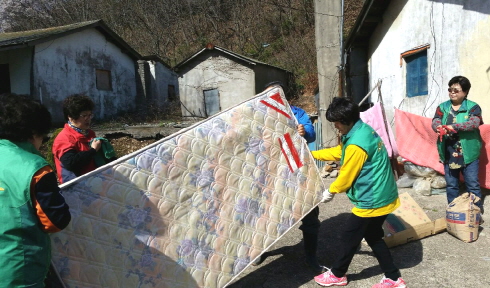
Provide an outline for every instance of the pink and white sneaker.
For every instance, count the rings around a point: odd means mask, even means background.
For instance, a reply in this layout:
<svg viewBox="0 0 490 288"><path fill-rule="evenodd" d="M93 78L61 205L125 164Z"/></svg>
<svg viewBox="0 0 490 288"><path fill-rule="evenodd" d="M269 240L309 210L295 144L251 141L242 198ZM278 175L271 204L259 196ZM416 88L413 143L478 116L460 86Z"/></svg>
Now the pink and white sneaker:
<svg viewBox="0 0 490 288"><path fill-rule="evenodd" d="M327 269L327 271L315 277L314 278L315 282L320 285L323 286L344 286L348 284L346 274L342 277L337 277L332 273L330 269Z"/></svg>
<svg viewBox="0 0 490 288"><path fill-rule="evenodd" d="M401 277L396 280L398 281L392 281L394 280L384 277L383 277L380 283L378 283L372 286L372 288L387 288L392 287L401 288L405 288L407 287L405 282Z"/></svg>

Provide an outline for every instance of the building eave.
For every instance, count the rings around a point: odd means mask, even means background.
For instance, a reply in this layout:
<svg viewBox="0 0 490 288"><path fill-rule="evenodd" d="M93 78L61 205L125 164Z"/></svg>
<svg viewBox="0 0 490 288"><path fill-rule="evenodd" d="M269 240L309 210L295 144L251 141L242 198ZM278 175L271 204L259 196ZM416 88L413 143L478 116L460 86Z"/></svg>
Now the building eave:
<svg viewBox="0 0 490 288"><path fill-rule="evenodd" d="M383 15L386 10L390 4L391 0L366 0L357 19L346 40L344 46L346 50L350 50L354 46L367 46L369 41L377 26L377 25L383 21Z"/></svg>
<svg viewBox="0 0 490 288"><path fill-rule="evenodd" d="M281 70L282 70L288 73L292 73L291 72L285 69L272 65L241 55L221 47L207 44L209 45L208 46L200 50L191 56L182 61L176 65L172 68L176 71L177 71L183 66L184 66L195 58L199 55L207 51L214 50L216 50L220 52L230 56L248 64L249 65L263 65L275 68Z"/></svg>
<svg viewBox="0 0 490 288"><path fill-rule="evenodd" d="M95 20L84 22L76 23L69 25L26 31L13 32L0 34L0 51L16 49L35 46L47 42L52 41L65 36L82 31L87 29L94 28L105 36L107 40L120 48L122 52L128 55L134 60L141 59L141 55L137 52L118 35L113 31L101 20Z"/></svg>

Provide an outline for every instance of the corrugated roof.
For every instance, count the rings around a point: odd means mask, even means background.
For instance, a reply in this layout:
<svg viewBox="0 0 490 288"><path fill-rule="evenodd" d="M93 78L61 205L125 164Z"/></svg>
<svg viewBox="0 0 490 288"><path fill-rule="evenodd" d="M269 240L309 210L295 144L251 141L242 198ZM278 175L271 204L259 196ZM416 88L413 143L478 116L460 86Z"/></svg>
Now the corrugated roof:
<svg viewBox="0 0 490 288"><path fill-rule="evenodd" d="M138 60L142 56L138 53L113 31L101 20L90 21L82 22L61 26L33 30L4 33L0 33L0 49L4 50L7 49L14 49L29 46L34 46L41 43L59 38L69 34L75 33L90 28L95 28L105 35L105 36L110 38L114 44L122 48L122 50Z"/></svg>

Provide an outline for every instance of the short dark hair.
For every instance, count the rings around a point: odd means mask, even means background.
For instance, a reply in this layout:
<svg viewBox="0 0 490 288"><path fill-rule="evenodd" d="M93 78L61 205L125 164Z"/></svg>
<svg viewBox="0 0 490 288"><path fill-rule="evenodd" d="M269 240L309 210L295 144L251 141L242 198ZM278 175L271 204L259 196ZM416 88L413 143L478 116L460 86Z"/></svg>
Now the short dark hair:
<svg viewBox="0 0 490 288"><path fill-rule="evenodd" d="M470 83L469 79L463 76L456 76L452 78L451 79L448 83L449 88L450 87L455 84L459 84L461 86L462 90L468 94L471 87L471 83Z"/></svg>
<svg viewBox="0 0 490 288"><path fill-rule="evenodd" d="M75 94L71 95L64 99L63 104L63 112L66 121L69 117L73 119L77 119L80 117L80 113L84 111L93 111L95 105L91 98L85 95L81 94Z"/></svg>
<svg viewBox="0 0 490 288"><path fill-rule="evenodd" d="M281 81L273 81L271 82L270 82L264 85L263 89L265 90L266 89L271 86L277 86L275 85L281 86L282 89L285 90L285 86L283 82Z"/></svg>
<svg viewBox="0 0 490 288"><path fill-rule="evenodd" d="M335 97L332 101L327 110L326 115L327 120L331 122L339 122L345 125L349 125L356 122L360 119L360 114L358 105L351 100L347 98Z"/></svg>
<svg viewBox="0 0 490 288"><path fill-rule="evenodd" d="M281 87L283 91L287 101L291 101L294 97L294 91L291 90L289 86L287 86L281 81L275 80L277 81L268 82L270 83L265 84L263 90L265 90L269 87L275 86L279 86Z"/></svg>
<svg viewBox="0 0 490 288"><path fill-rule="evenodd" d="M45 106L26 95L19 95L8 93L0 95L0 138L16 142L22 142L31 139L34 135L39 136L44 136L48 134L51 128L51 115Z"/></svg>

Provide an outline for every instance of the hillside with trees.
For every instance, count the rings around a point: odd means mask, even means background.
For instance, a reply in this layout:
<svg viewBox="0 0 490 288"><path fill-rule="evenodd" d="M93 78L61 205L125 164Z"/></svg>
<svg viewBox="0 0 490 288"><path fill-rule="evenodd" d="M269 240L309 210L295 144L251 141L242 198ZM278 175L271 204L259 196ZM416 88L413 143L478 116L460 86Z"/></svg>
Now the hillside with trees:
<svg viewBox="0 0 490 288"><path fill-rule="evenodd" d="M212 43L248 57L289 70L296 75L296 90L299 97L298 102L311 102L300 96L311 97L318 82L314 28L315 20L313 0L190 0L174 1L162 0L18 0L5 2L3 20L6 32L29 30L63 25L91 20L101 19L142 55L156 55L173 66L202 48L208 43ZM345 4L346 15L345 24L348 29L354 22L363 0L348 0ZM306 107L309 112L315 108Z"/></svg>

